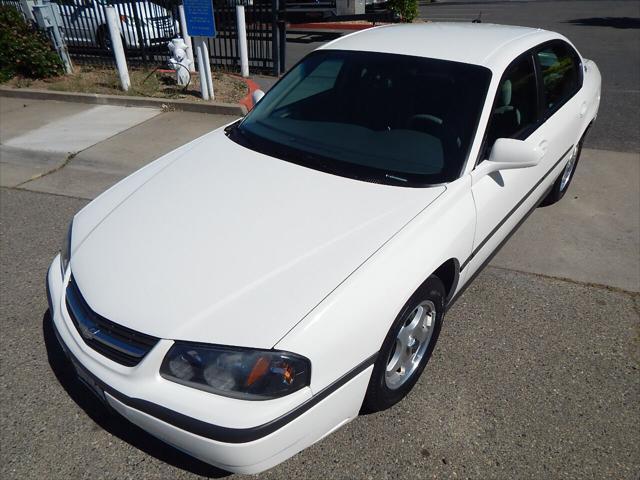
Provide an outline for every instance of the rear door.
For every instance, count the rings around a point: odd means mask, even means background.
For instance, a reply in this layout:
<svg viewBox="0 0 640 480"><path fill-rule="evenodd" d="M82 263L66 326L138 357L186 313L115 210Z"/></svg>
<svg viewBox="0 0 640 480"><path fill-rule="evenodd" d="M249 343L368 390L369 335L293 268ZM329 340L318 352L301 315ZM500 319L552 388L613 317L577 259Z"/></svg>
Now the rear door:
<svg viewBox="0 0 640 480"><path fill-rule="evenodd" d="M540 80L541 96L541 113L542 117L540 129L544 132L547 150L546 154L554 163L559 161L563 166L578 142L584 115L589 107L581 88L583 71L580 57L569 44L561 40L555 40L538 47L535 51L534 57Z"/></svg>

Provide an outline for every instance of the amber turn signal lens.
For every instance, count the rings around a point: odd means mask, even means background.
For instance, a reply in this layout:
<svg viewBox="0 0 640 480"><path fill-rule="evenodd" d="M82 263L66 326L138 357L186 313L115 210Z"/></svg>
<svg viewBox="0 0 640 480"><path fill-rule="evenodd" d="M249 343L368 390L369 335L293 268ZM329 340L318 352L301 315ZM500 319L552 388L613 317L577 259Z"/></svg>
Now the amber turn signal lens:
<svg viewBox="0 0 640 480"><path fill-rule="evenodd" d="M251 385L266 374L268 371L270 362L268 358L263 356L258 358L251 371L246 381L246 385Z"/></svg>
<svg viewBox="0 0 640 480"><path fill-rule="evenodd" d="M289 365L285 365L284 369L283 370L283 376L284 380L287 384L291 384L293 382L294 376L294 369Z"/></svg>

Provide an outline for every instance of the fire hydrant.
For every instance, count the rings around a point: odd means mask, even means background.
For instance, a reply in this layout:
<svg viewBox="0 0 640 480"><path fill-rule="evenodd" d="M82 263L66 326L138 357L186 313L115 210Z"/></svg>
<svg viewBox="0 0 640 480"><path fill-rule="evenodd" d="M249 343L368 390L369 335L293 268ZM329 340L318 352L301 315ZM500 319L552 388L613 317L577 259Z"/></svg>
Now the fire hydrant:
<svg viewBox="0 0 640 480"><path fill-rule="evenodd" d="M168 67L176 71L176 81L179 86L187 86L190 80L190 71L191 63L187 56L186 51L188 47L182 38L176 38L169 42L168 43L168 47L171 53L171 56L168 61Z"/></svg>

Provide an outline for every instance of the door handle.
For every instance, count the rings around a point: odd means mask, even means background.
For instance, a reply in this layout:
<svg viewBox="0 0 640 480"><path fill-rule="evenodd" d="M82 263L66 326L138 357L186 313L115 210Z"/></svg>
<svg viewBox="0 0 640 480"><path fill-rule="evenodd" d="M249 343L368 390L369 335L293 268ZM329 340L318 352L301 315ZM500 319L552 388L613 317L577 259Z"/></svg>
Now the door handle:
<svg viewBox="0 0 640 480"><path fill-rule="evenodd" d="M538 158L541 159L544 157L548 149L549 142L546 140L542 140L538 145L536 149L538 153Z"/></svg>
<svg viewBox="0 0 640 480"><path fill-rule="evenodd" d="M588 108L588 104L586 101L582 103L580 110L580 117L583 117L586 113Z"/></svg>

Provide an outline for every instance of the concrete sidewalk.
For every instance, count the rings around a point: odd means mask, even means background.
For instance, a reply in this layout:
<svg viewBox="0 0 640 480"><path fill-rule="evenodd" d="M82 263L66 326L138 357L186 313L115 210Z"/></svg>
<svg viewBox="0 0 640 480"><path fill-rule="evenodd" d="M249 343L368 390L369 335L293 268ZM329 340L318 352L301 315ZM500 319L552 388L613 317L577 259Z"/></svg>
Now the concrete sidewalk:
<svg viewBox="0 0 640 480"><path fill-rule="evenodd" d="M98 106L65 102L0 98L0 115L2 119L0 138L0 186L11 187L88 199L93 198L118 181L146 164L183 144L227 123L231 122L237 117L189 112L163 112L159 109L110 106Z"/></svg>
<svg viewBox="0 0 640 480"><path fill-rule="evenodd" d="M545 275L587 283L599 284L634 292L640 292L640 154L611 152L600 150L583 149L575 176L565 197L555 205L537 209L492 261L492 265L514 270Z"/></svg>

